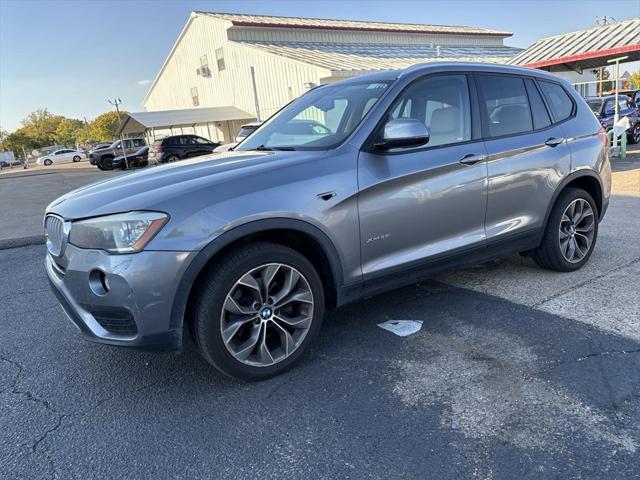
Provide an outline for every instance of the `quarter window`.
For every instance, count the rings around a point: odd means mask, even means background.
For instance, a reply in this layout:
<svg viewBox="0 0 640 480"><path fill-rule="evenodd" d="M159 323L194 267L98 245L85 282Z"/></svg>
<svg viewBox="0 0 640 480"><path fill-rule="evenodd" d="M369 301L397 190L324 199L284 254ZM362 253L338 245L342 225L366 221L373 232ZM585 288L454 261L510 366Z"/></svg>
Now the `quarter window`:
<svg viewBox="0 0 640 480"><path fill-rule="evenodd" d="M540 86L545 97L549 105L555 121L559 122L571 116L573 109L573 102L565 90L558 84L546 81L539 81Z"/></svg>
<svg viewBox="0 0 640 480"><path fill-rule="evenodd" d="M401 118L412 118L422 122L430 129L430 138L427 146L438 146L471 140L471 119L469 93L466 75L450 75L430 77L419 80L413 84L401 95L396 104L391 110L390 119Z"/></svg>
<svg viewBox="0 0 640 480"><path fill-rule="evenodd" d="M533 130L532 116L525 86L524 79L516 77L504 76L480 75L478 81L481 97L481 107L489 137L496 137L521 133Z"/></svg>

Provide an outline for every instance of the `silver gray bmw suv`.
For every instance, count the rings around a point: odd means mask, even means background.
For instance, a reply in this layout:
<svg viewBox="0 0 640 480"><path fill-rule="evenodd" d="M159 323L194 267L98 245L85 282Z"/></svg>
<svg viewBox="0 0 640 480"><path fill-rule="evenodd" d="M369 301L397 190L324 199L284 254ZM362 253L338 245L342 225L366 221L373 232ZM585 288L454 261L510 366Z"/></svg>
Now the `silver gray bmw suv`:
<svg viewBox="0 0 640 480"><path fill-rule="evenodd" d="M113 178L66 194L48 206L44 221L47 237L46 269L52 288L70 319L90 339L112 345L171 351L181 350L183 332L190 332L203 356L223 373L245 379L261 379L282 372L298 360L319 332L324 310L427 277L444 269L477 263L515 251L530 255L541 267L568 273L586 264L595 246L599 224L608 206L611 179L606 136L587 104L567 83L543 71L481 64L435 63L397 71L370 74L315 88L281 110L229 153L215 154Z"/></svg>

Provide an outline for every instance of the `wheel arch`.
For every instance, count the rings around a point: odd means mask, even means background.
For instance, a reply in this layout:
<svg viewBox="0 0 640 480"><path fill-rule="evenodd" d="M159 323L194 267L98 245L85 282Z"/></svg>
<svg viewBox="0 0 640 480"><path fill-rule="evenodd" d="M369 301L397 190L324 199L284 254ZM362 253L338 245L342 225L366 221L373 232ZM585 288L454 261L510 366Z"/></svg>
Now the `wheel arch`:
<svg viewBox="0 0 640 480"><path fill-rule="evenodd" d="M568 188L579 188L588 192L593 198L596 203L596 207L598 211L598 219L600 220L603 214L606 209L602 183L599 177L595 171L586 169L574 172L568 175L560 184L556 189L548 206L545 215L543 226L539 235L539 243L542 239L552 210L560 194Z"/></svg>
<svg viewBox="0 0 640 480"><path fill-rule="evenodd" d="M322 280L328 307L336 306L339 302L339 292L343 282L343 278L340 257L331 239L316 226L301 220L285 218L252 221L234 228L217 237L204 247L193 260L179 281L174 298L171 315L170 328L180 328L190 317L189 309L198 283L217 256L248 241L259 239L288 246L302 253L314 265Z"/></svg>

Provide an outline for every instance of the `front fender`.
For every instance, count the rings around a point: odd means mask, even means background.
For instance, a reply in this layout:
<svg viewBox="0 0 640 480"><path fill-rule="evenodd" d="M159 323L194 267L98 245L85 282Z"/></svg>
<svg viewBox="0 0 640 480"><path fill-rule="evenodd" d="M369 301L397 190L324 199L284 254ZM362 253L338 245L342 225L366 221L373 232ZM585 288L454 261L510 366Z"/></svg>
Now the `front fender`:
<svg viewBox="0 0 640 480"><path fill-rule="evenodd" d="M334 282L339 292L344 284L340 257L337 250L329 237L317 227L305 221L289 218L271 218L261 220L251 221L226 231L208 243L196 256L185 271L179 283L175 295L171 315L170 328L178 328L182 326L190 294L197 277L213 257L224 248L241 239L250 235L277 229L283 229L294 230L310 236L320 245L329 261Z"/></svg>

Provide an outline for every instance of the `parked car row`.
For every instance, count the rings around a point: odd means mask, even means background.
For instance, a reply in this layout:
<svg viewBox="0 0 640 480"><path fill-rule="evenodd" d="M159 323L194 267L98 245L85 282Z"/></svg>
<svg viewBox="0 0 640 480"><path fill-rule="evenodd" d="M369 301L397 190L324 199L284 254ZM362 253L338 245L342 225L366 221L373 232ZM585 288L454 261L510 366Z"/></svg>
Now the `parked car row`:
<svg viewBox="0 0 640 480"><path fill-rule="evenodd" d="M627 131L627 139L629 143L636 144L640 142L640 108L629 96L623 95L618 95L618 114L619 118L627 117L629 120L630 127ZM586 101L600 123L607 132L613 128L615 113L615 95L610 95L603 97L587 97Z"/></svg>

